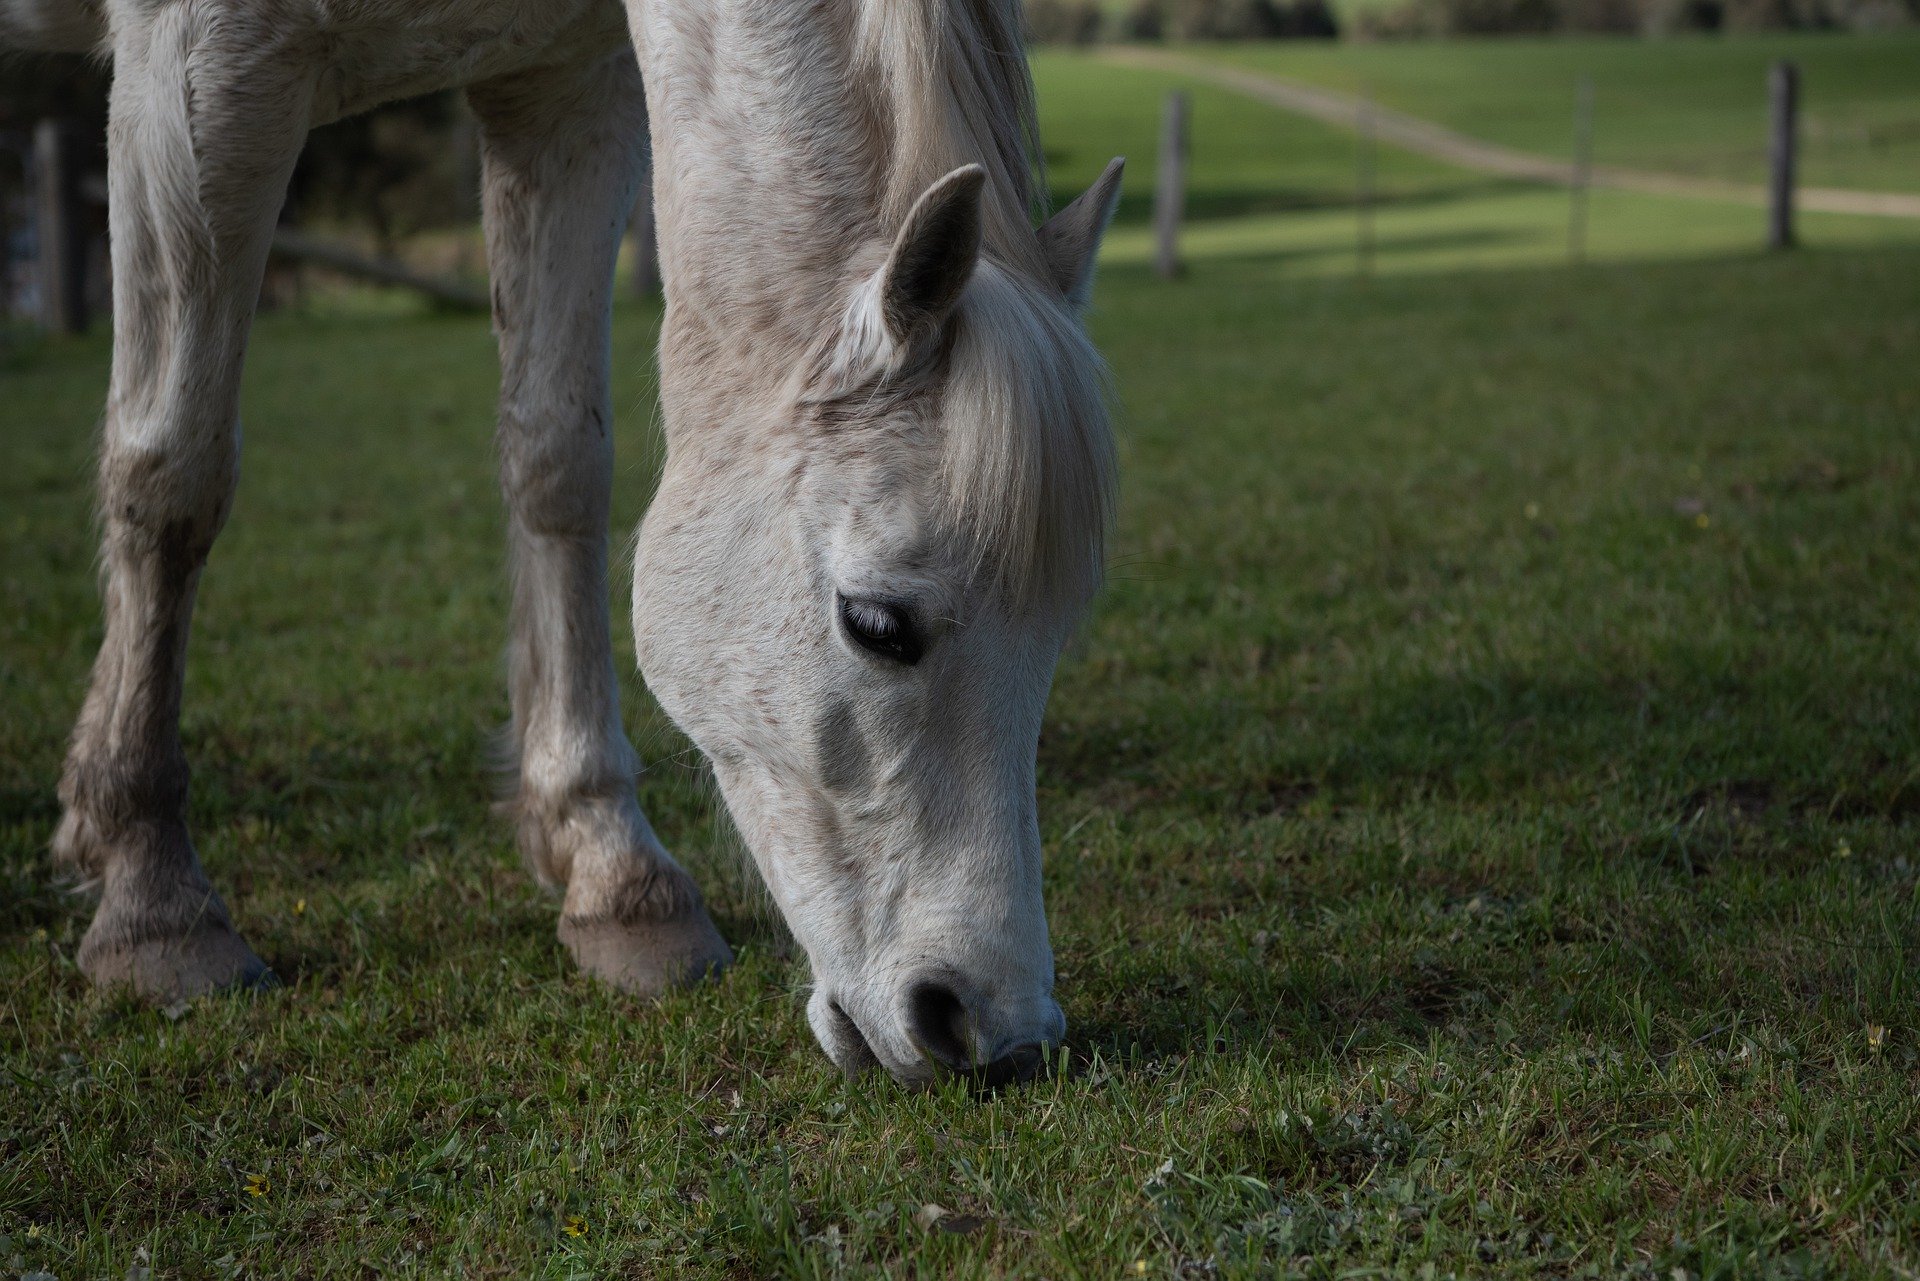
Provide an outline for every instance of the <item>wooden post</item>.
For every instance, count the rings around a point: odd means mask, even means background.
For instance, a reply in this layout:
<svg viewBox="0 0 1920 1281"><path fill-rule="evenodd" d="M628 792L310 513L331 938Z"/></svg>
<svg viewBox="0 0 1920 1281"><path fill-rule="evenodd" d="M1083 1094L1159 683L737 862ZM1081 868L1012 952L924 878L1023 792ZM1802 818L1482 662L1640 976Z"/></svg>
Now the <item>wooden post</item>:
<svg viewBox="0 0 1920 1281"><path fill-rule="evenodd" d="M652 167L650 161L643 177L641 190L630 218L629 232L632 242L631 291L635 297L645 299L661 292L657 233L653 201Z"/></svg>
<svg viewBox="0 0 1920 1281"><path fill-rule="evenodd" d="M36 193L36 230L39 258L39 281L43 324L51 331L78 334L86 332L88 320L85 290L86 242L84 212L81 199L79 149L74 129L64 120L44 119L35 127L34 142Z"/></svg>
<svg viewBox="0 0 1920 1281"><path fill-rule="evenodd" d="M1179 275L1181 268L1178 252L1178 232L1183 215L1187 143L1187 98L1185 92L1176 90L1168 93L1165 103L1154 205L1154 220L1156 244L1155 270L1162 279L1172 279Z"/></svg>
<svg viewBox="0 0 1920 1281"><path fill-rule="evenodd" d="M1372 275L1375 237L1374 230L1375 169L1376 157L1374 107L1371 95L1367 94L1360 101L1358 112L1358 141L1356 183L1356 207L1357 227L1356 262L1358 274L1364 278Z"/></svg>
<svg viewBox="0 0 1920 1281"><path fill-rule="evenodd" d="M1574 127L1574 155L1570 189L1570 212L1568 248L1570 261L1576 264L1584 261L1586 251L1587 211L1592 162L1591 154L1594 96L1593 82L1590 75L1583 75L1577 84Z"/></svg>
<svg viewBox="0 0 1920 1281"><path fill-rule="evenodd" d="M1770 121L1769 248L1779 250L1791 248L1795 244L1794 207L1799 79L1797 67L1792 61L1780 60L1772 66L1769 78L1770 98Z"/></svg>
<svg viewBox="0 0 1920 1281"><path fill-rule="evenodd" d="M14 317L13 275L10 253L14 240L14 229L11 216L14 202L11 178L4 154L0 154L0 335L6 333L6 322ZM4 346L5 338L0 336L0 347ZM25 157L21 157L23 170Z"/></svg>
<svg viewBox="0 0 1920 1281"><path fill-rule="evenodd" d="M450 132L450 144L455 152L455 179L457 191L457 214L464 222L479 222L483 215L482 199L483 169L482 147L479 124L463 93L455 98L454 120Z"/></svg>

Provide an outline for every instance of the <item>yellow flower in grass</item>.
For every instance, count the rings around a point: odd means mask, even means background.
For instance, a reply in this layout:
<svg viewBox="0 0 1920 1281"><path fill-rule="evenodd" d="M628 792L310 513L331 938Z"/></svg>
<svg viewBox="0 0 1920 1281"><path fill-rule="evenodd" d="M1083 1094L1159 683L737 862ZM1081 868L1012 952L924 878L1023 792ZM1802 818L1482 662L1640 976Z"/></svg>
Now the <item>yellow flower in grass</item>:
<svg viewBox="0 0 1920 1281"><path fill-rule="evenodd" d="M307 908L307 901L303 898L299 898L293 906L293 910L296 915L304 914Z"/></svg>
<svg viewBox="0 0 1920 1281"><path fill-rule="evenodd" d="M253 1173L246 1176L245 1190L248 1195L255 1198L265 1197L271 1190L271 1184L269 1179L265 1174Z"/></svg>
<svg viewBox="0 0 1920 1281"><path fill-rule="evenodd" d="M1883 1048L1889 1031L1885 1025L1869 1024L1866 1030L1867 1041L1871 1050L1877 1052Z"/></svg>
<svg viewBox="0 0 1920 1281"><path fill-rule="evenodd" d="M563 1229L568 1236L576 1238L584 1237L588 1232L588 1224L582 1216L576 1215L569 1215L564 1222Z"/></svg>
<svg viewBox="0 0 1920 1281"><path fill-rule="evenodd" d="M1704 530L1710 527L1711 519L1708 513L1702 511L1696 515L1694 522L1697 528Z"/></svg>

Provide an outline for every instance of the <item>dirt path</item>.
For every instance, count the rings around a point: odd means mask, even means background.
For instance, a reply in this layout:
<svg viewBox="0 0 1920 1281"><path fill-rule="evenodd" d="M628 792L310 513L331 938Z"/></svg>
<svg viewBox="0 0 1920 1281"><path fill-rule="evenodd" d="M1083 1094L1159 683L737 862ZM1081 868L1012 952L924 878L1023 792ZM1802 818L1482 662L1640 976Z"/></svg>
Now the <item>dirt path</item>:
<svg viewBox="0 0 1920 1281"><path fill-rule="evenodd" d="M1163 50L1133 46L1108 49L1099 56L1113 64L1188 75L1269 104L1348 130L1357 128L1363 101L1350 95L1274 75L1257 73ZM1383 141L1469 169L1523 179L1566 185L1574 179L1572 163L1475 139L1427 120L1376 105L1371 108L1374 133ZM1764 207L1767 196L1761 186L1597 164L1590 172L1593 185L1655 195L1716 200ZM1797 191L1797 206L1808 211L1920 219L1920 195L1804 186Z"/></svg>

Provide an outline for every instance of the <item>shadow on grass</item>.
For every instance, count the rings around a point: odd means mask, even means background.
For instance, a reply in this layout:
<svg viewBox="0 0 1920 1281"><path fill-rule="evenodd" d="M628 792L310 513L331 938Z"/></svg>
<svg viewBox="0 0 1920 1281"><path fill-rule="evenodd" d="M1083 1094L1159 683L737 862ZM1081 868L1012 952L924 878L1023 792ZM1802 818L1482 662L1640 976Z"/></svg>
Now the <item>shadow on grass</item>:
<svg viewBox="0 0 1920 1281"><path fill-rule="evenodd" d="M1203 1055L1268 1057L1299 1066L1436 1041L1527 1056L1568 1041L1665 1056L1720 1030L1801 1022L1819 1011L1906 1008L1920 959L1910 847L1920 819L1912 729L1860 724L1859 708L1920 706L1920 685L1903 673L1744 665L1706 648L1672 646L1645 671L1490 669L1396 680L1294 698L1275 751L1266 758L1225 745L1263 741L1276 708L1248 691L1237 713L1200 718L1172 703L1125 719L1051 724L1042 749L1043 787L1093 811L1120 815L1115 839L1142 852L1126 893L1068 878L1056 896L1081 926L1060 932L1069 956L1089 946L1105 958L1098 966L1063 965L1075 1056L1141 1067ZM1849 837L1875 857L1835 860Z"/></svg>
<svg viewBox="0 0 1920 1281"><path fill-rule="evenodd" d="M1891 657L1840 673L1818 645L1772 646L1759 634L1738 646L1670 644L1648 652L1631 667L1547 660L1331 683L1227 682L1197 715L1187 690L1099 718L1055 716L1041 740L1042 785L1117 809L1167 809L1204 820L1247 822L1308 809L1322 815L1435 802L1481 806L1528 799L1608 797L1668 818L1705 808L1738 811L1749 817L1911 821L1920 817L1920 729L1886 709L1920 707L1920 675ZM1221 743L1263 741L1278 717L1289 727L1259 753L1221 753ZM1213 667L1216 659L1205 649L1160 656L1170 666ZM1451 607L1442 593L1429 603L1437 613Z"/></svg>
<svg viewBox="0 0 1920 1281"><path fill-rule="evenodd" d="M1202 1056L1264 1061L1295 1069L1441 1045L1525 1059L1571 1044L1594 1054L1637 1053L1658 1065L1686 1048L1733 1031L1748 1033L1834 1016L1851 1027L1861 1010L1910 1008L1920 954L1920 924L1910 919L1879 921L1878 937L1837 940L1772 919L1738 918L1676 895L1657 912L1635 919L1646 905L1621 904L1613 920L1516 930L1511 937L1467 947L1435 937L1376 954L1337 939L1303 937L1240 965L1187 957L1177 966L1138 965L1127 972L1125 989L1062 994L1069 1010L1069 1052L1078 1071L1098 1061L1144 1071ZM1097 1011L1075 1019L1076 1003Z"/></svg>

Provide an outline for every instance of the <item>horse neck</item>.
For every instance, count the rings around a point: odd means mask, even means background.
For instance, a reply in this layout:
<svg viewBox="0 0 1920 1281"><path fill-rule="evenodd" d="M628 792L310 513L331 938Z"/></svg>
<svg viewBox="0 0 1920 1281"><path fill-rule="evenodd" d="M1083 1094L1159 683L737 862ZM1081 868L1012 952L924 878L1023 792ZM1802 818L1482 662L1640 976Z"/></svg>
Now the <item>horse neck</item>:
<svg viewBox="0 0 1920 1281"><path fill-rule="evenodd" d="M1019 0L632 0L628 8L648 88L654 151L657 228L670 308L677 323L717 334L750 332L767 367L816 341L826 325L837 322L854 273L870 268L913 200L936 178L965 163L983 163L988 170L986 250L1010 266L1039 274L1038 249L1028 218L1034 182L1028 165L1031 91L1017 38Z"/></svg>
<svg viewBox="0 0 1920 1281"><path fill-rule="evenodd" d="M819 331L822 308L846 270L847 250L870 237L878 223L873 198L877 146L860 94L851 89L850 37L832 7L789 0L632 0L630 14L647 86L653 147L656 225L670 312L678 320L751 338L756 346L787 346Z"/></svg>

